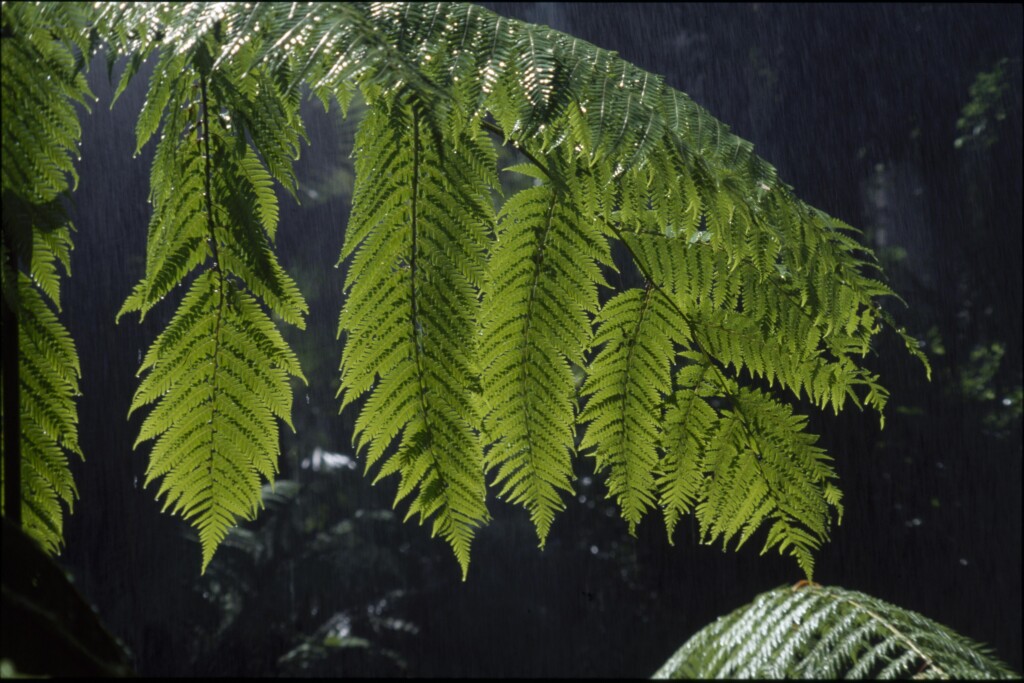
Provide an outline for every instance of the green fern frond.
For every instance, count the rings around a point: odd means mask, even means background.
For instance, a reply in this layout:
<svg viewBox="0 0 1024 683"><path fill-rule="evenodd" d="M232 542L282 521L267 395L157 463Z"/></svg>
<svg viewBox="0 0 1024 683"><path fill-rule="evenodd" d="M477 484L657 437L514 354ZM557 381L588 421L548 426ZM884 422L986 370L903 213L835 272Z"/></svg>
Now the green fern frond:
<svg viewBox="0 0 1024 683"><path fill-rule="evenodd" d="M757 596L753 602L713 622L691 638L652 676L657 679L679 678L814 679L995 679L1020 678L987 648L919 614L865 594L840 588L812 584L801 587L783 587Z"/></svg>
<svg viewBox="0 0 1024 683"><path fill-rule="evenodd" d="M831 506L841 512L837 489L830 482L837 477L824 451L814 445L817 438L804 432L805 418L793 415L789 408L759 391L734 387L730 381L719 387L730 402L731 410L721 410L717 432L708 441L704 455L706 483L703 492L706 497L695 508L704 541L711 544L720 537L724 545L738 535L738 548L764 523L771 524L762 553L775 547L794 556L809 578L813 575L813 553L828 536Z"/></svg>
<svg viewBox="0 0 1024 683"><path fill-rule="evenodd" d="M837 412L851 403L883 412L888 394L862 362L881 327L892 327L928 367L914 339L894 323L877 301L895 294L876 278L877 260L850 235L851 227L800 201L749 143L664 81L587 42L460 3L148 3L131 5L4 6L4 27L18 38L4 41L4 196L15 195L45 214L65 187L79 130L72 101L86 101L80 69L101 39L129 61L115 92L119 95L147 59L156 63L136 129L137 152L156 134L146 272L120 310L146 312L181 285L190 285L176 316L147 354L133 409L154 402L139 439L157 439L149 478L162 478L166 503L200 527L205 565L235 518L251 514L259 483L274 474L277 419L290 420L289 376L302 374L269 315L302 328L306 305L272 249L279 219L274 181L295 195L294 162L305 134L298 107L303 89L346 110L358 90L369 109L358 134L356 191L341 261L349 260L339 332L345 340L339 393L342 407L364 398L354 438L379 478L399 473L397 498L451 544L465 574L475 528L486 521L486 476L491 474L502 498L526 506L543 543L570 487L577 425L585 429L578 447L593 454L632 531L648 509L661 506L670 537L680 516L695 511L705 540L742 543L768 525L767 545L795 555L807 574L842 499L824 455L780 398L784 392ZM70 231L25 231L16 249L42 294L58 302L57 261L68 267ZM535 179L535 185L504 199L495 223L496 155L491 134L519 149L529 162L512 167ZM610 242L623 243L644 286L597 298L607 272L624 266L610 258ZM574 369L585 368L586 379L577 397ZM9 139L24 145L8 156Z"/></svg>
<svg viewBox="0 0 1024 683"><path fill-rule="evenodd" d="M718 393L712 382L712 372L709 359L698 354L682 354L693 361L682 367L675 375L675 393L666 407L661 445L663 453L656 473L660 504L663 510L669 540L671 543L677 521L683 516L690 513L705 494L704 456L710 439L718 430L719 414L705 399Z"/></svg>
<svg viewBox="0 0 1024 683"><path fill-rule="evenodd" d="M149 370L133 400L131 411L154 401L157 405L144 420L136 443L155 438L146 474L146 484L162 477L157 496L164 496L164 507L197 525L203 552L204 571L216 549L238 518L253 519L260 501L261 477L272 481L277 470L278 436L276 417L290 424L292 396L288 375L300 375L297 360L254 298L212 270L197 277L174 317L147 354L140 371Z"/></svg>
<svg viewBox="0 0 1024 683"><path fill-rule="evenodd" d="M20 393L22 517L23 529L40 543L47 552L57 555L63 545L63 504L71 511L78 494L70 471L66 451L82 456L77 437L77 414L75 399L79 394L80 365L71 336L53 312L39 291L22 272L18 279L19 389Z"/></svg>
<svg viewBox="0 0 1024 683"><path fill-rule="evenodd" d="M596 288L603 280L586 256L586 242L543 229L566 207L578 232L586 224L628 243L650 287L646 296L671 318L673 338L650 353L659 381L643 386L643 425L636 405L612 418L602 408L629 405L642 386L612 395L629 344L604 348L590 369L584 394L592 402L579 421L590 422L584 447L600 448L600 465L608 464L614 491L626 491L625 472L636 473L639 486L621 499L630 526L661 495L670 529L678 514L701 501L707 511L706 490L697 491L696 456L656 468L666 438L659 423L673 390L665 375L677 350L694 349L738 376L742 371L839 411L847 400L881 410L887 396L875 377L858 365L881 321L872 299L890 292L860 273L861 262L838 223L800 203L747 144L684 95L670 90L658 79L587 43L461 5L377 5L368 13L374 29L386 35L393 49L364 49L357 81L370 103L389 109L394 90L378 80L381 59L404 77L411 71L430 85L410 77L406 95L438 111L430 118L448 137L488 115L499 132L535 159L545 158L535 174L540 185L506 200L489 268L492 278L484 289L480 355L487 464L503 497L527 505L542 541L569 485L573 414L569 363L576 363L595 323L596 306L571 299ZM765 520L776 520L770 541L798 555L806 571L810 571L809 551L828 531L817 521L810 532L802 525L818 518L825 484L817 481L818 498L789 501L803 518L776 518L767 490L751 492L751 501L733 501L717 531L724 537L748 536ZM345 403L374 385L378 368L390 372L400 355L397 344L350 358ZM349 326L375 311L384 330L398 329L392 306L401 289L372 283L359 308L349 307ZM354 297L371 264L396 245L381 238L366 242L357 234L348 244L363 244L367 256L352 263L348 283ZM387 181L397 155L394 146L366 151L380 162L365 172L373 187ZM395 210L395 194L377 193L360 225L369 226ZM635 306L606 331L636 329L644 323ZM352 48L378 40L363 36L361 18L344 30ZM551 270L551 257L573 253L574 267ZM583 177L600 178L593 191L573 191L571 184ZM317 45L331 44L327 28L311 28ZM323 15L298 20L305 26L327 26ZM399 431L393 424L375 435L389 442ZM573 159L585 159L586 172L557 170L572 167ZM728 416L718 435L732 434L735 416ZM558 292L544 302L548 276ZM537 302L554 325L533 312ZM448 92L441 102L430 84ZM672 480L689 482L672 493ZM613 451L614 433L624 450Z"/></svg>
<svg viewBox="0 0 1024 683"><path fill-rule="evenodd" d="M74 165L81 132L75 102L87 107L88 100L94 98L81 71L76 68L75 44L66 42L71 35L80 40L84 18L72 8L53 3L44 7L17 4L5 5L2 14L5 37L2 43L2 59L4 66L0 81L3 146L2 183L5 190L15 193L36 204L48 203L68 188L67 175L71 176L75 186L78 180Z"/></svg>
<svg viewBox="0 0 1024 683"><path fill-rule="evenodd" d="M297 287L278 262L272 246L279 216L271 177L288 186L295 183L289 161L297 155L301 128L290 124L294 106L261 69L250 75L256 85L249 90L232 85L241 65L226 57L217 71L212 70L221 13L202 11L192 19L200 23L191 50L162 51L151 82L159 97L148 99L140 118L140 145L161 125L163 130L153 161L151 199L155 209L149 227L146 273L118 314L137 310L143 315L199 267L199 271L173 318L145 355L139 374L146 372L129 410L156 403L142 424L136 444L154 439L145 482L161 481L157 496L164 498L164 509L188 519L199 530L203 571L237 519L252 519L259 505L262 480L274 481L279 451L277 419L291 426L292 392L288 377L304 378L296 358L263 306L286 322L302 327L307 307Z"/></svg>
<svg viewBox="0 0 1024 683"><path fill-rule="evenodd" d="M565 176L557 187L550 179L510 197L503 205L481 317L481 363L485 416L484 431L490 446L486 461L488 471L496 471L495 485L501 487L499 496L528 508L543 547L555 513L564 507L560 492L571 493L573 433L568 427L574 423L574 382L570 364L584 366L584 352L590 343L591 325L588 315L598 309L597 283L600 279L599 264L611 262L603 235L580 214L572 197L582 192L576 178Z"/></svg>
<svg viewBox="0 0 1024 683"><path fill-rule="evenodd" d="M51 307L59 312L61 277L58 264L70 275L71 226L61 202L78 179L75 168L81 132L75 102L87 108L92 95L81 70L92 54L87 31L88 14L80 4L7 4L2 7L2 118L3 160L2 167L4 244L2 249L4 306L11 309L17 329L20 415L21 501L23 528L50 553L59 553L63 544L63 505L71 511L77 492L69 467L67 452L83 455L78 443L76 398L79 394L80 365L72 338Z"/></svg>
<svg viewBox="0 0 1024 683"><path fill-rule="evenodd" d="M479 178L472 168L494 167L494 150L481 132L475 139L463 139L456 150L444 152L433 145L430 121L417 102L396 101L371 110L361 123L356 139L357 181L342 259L353 256L346 281L347 299L339 320L339 334L345 335L345 351L340 365L342 406L370 391L355 426L356 448L367 451L367 469L384 460L376 479L399 473L400 479L395 503L412 496L407 516L418 515L421 522L433 517L433 532L448 540L466 576L471 542L477 526L488 519L475 389L478 384L475 357L478 289L482 280L485 239L494 224L488 188L497 182ZM389 445L401 433L397 451L386 455Z"/></svg>
<svg viewBox="0 0 1024 683"><path fill-rule="evenodd" d="M594 448L595 472L610 469L608 480L609 494L617 499L632 534L646 509L655 506L657 495L655 479L659 459L657 449L662 440L661 404L672 388L670 362L674 355L674 345L682 342L684 325L677 310L649 284L645 289L627 290L608 301L596 318L599 328L592 342L593 347L604 345L588 368L588 378L581 390L581 395L590 397L579 418L581 422L589 422L579 450Z"/></svg>

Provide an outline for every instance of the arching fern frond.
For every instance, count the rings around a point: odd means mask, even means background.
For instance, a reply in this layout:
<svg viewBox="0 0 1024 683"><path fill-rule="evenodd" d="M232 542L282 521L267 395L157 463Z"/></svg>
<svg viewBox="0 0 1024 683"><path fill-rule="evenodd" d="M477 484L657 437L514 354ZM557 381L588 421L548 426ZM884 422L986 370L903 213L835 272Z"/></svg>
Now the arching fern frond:
<svg viewBox="0 0 1024 683"><path fill-rule="evenodd" d="M346 109L357 90L370 108L358 134L356 194L342 258L349 261L339 333L345 338L340 391L342 407L367 395L356 424L356 443L379 478L399 473L397 498L451 544L465 574L474 529L487 520L485 475L490 474L503 497L527 507L542 544L571 484L573 452L593 455L632 532L648 509L661 506L670 534L681 515L696 512L705 541L742 542L768 524L766 546L792 553L810 577L811 551L827 538L832 511L841 511L833 473L800 419L780 400L784 392L837 412L850 403L882 412L888 394L863 362L879 329L893 323L878 301L893 293L874 277L875 258L848 235L850 227L801 202L749 144L664 81L587 42L460 3L149 3L125 6L75 6L117 53L130 58L118 94L151 56L156 64L136 130L138 149L160 131L154 162L146 273L121 310L146 312L200 270L171 325L147 356L148 375L133 406L156 402L143 436L156 439L169 505L195 520L204 538L204 564L235 517L251 514L254 483L273 470L265 454L289 405L284 384L298 369L267 314L301 326L305 305L271 249L278 217L273 180L294 193L293 160L305 135L297 107L303 88ZM537 183L504 199L494 224L495 152L490 133L517 147L529 161L518 168ZM44 195L66 167L54 153L73 136L70 121L51 106L47 117L59 142L4 170L5 178L40 167ZM622 245L630 256L622 281L641 285L599 299L607 274L625 265L611 258L610 242ZM216 464L227 444L214 417L233 415L235 458ZM911 353L925 360L910 335L897 329ZM256 400L240 405L234 379ZM577 396L576 374L587 376ZM189 342L185 331L208 335Z"/></svg>
<svg viewBox="0 0 1024 683"><path fill-rule="evenodd" d="M499 18L463 5L374 5L368 15L394 48L363 53L447 91L440 103L431 87L410 84L408 96L438 110L433 120L448 134L481 119L526 153L539 185L506 199L483 293L481 358L486 459L503 496L527 506L543 542L569 482L574 408L569 363L578 363L595 323L601 331L581 398L587 401L579 421L591 422L581 444L609 471L609 484L632 530L648 507L662 505L670 530L680 514L699 506L706 539L747 539L763 522L772 521L767 544L793 553L809 576L812 549L828 537L829 509L839 504L839 492L817 465L819 456L781 403L736 384L742 373L839 411L847 400L881 410L887 395L875 376L858 364L884 317L874 299L892 292L861 272L865 264L842 224L801 203L751 148L687 97L607 52L549 30ZM647 287L611 298L606 315L579 298L604 282L594 264L611 261L592 255L583 236L589 228L627 243ZM673 388L679 351L706 359L717 388L701 397L685 383ZM754 443L776 460L775 482L761 485L764 467L748 464ZM743 420L738 404L783 420L783 433L766 433L761 419ZM701 438L663 420L680 406L680 417L717 430ZM362 75L354 80L371 102L388 88ZM733 401L733 410L720 413L705 398ZM659 312L659 333L648 333L649 311ZM707 467L718 470L724 484L709 487ZM551 232L563 213L572 229ZM580 178L589 178L593 190L573 189ZM354 270L348 284L353 297L360 286ZM561 268L550 259L564 255L573 266ZM732 486L752 485L739 499ZM672 443L683 446L682 454L665 451Z"/></svg>
<svg viewBox="0 0 1024 683"><path fill-rule="evenodd" d="M990 679L1020 678L987 648L919 614L865 594L840 588L812 584L801 587L783 587L757 596L753 602L717 620L694 635L652 676L656 679L708 679L717 678L778 679Z"/></svg>

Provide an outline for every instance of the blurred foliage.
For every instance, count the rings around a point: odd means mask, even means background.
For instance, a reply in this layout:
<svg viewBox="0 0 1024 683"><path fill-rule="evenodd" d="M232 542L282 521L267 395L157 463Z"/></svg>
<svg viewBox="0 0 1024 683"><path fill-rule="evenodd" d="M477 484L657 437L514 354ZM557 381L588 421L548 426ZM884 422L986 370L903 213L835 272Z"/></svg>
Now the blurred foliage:
<svg viewBox="0 0 1024 683"><path fill-rule="evenodd" d="M1019 423L1022 415L1022 406L1021 402L1022 388L1020 384L1009 386L1000 380L998 373L1006 350L1003 342L993 342L987 345L977 345L971 350L968 362L959 367L960 385L964 398L970 401L977 402L985 407L983 422L986 431L996 435L1006 435L1015 423Z"/></svg>
<svg viewBox="0 0 1024 683"><path fill-rule="evenodd" d="M954 140L954 146L959 149L965 146L986 149L995 144L999 138L996 125L1007 120L1009 109L1007 97L1010 90L1009 77L1010 59L1002 58L996 63L991 71L978 73L974 82L970 88L970 100L964 107L955 127L962 134ZM1018 68L1017 80L1020 76ZM1014 63L1019 65L1019 59Z"/></svg>
<svg viewBox="0 0 1024 683"><path fill-rule="evenodd" d="M197 669L216 676L227 651L235 675L265 675L272 671L281 675L322 676L402 675L407 669L407 662L399 653L419 631L418 626L403 615L403 605L415 591L409 583L408 544L396 543L400 525L395 524L391 510L358 508L350 495L358 479L353 462L345 456L318 450L301 462L303 485L293 480L278 480L273 487L264 486L263 496L266 512L257 522L232 530L224 542L224 549L194 588L212 618L198 620L190 655Z"/></svg>

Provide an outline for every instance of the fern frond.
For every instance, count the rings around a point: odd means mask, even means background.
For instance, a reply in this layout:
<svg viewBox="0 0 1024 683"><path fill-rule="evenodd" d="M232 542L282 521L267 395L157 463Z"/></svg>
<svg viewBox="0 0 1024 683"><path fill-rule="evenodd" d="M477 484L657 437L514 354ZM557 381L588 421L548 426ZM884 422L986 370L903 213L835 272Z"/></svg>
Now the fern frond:
<svg viewBox="0 0 1024 683"><path fill-rule="evenodd" d="M449 542L466 576L470 545L477 526L487 519L481 442L474 430L480 426L473 387L478 385L475 357L476 344L477 292L483 277L483 246L493 223L488 188L497 183L479 178L472 168L494 167L493 149L482 133L442 155L442 149L433 145L429 118L416 101L399 101L371 110L361 124L356 138L357 184L342 259L354 254L346 280L347 299L339 320L339 334L345 335L345 351L340 365L343 406L369 391L370 395L357 420L355 431L356 448L367 451L367 470L383 460L377 479L397 473L400 478L395 503L412 496L407 516L418 515L421 522L433 517L433 531ZM390 443L401 433L397 451L386 456Z"/></svg>
<svg viewBox="0 0 1024 683"><path fill-rule="evenodd" d="M68 464L67 452L83 455L78 443L76 398L79 394L80 365L72 338L51 307L60 312L60 277L58 262L69 275L73 228L62 207L62 201L78 178L74 167L81 133L75 102L87 108L92 97L82 70L91 55L91 42L87 37L88 12L77 4L7 4L2 9L2 119L3 161L2 166L4 246L2 250L4 307L9 307L17 324L22 525L49 553L58 554L63 544L63 505L71 511L77 492Z"/></svg>
<svg viewBox="0 0 1024 683"><path fill-rule="evenodd" d="M490 446L486 462L488 471L496 471L495 483L504 499L527 507L543 547L555 513L564 507L560 492L571 492L573 432L566 428L574 422L574 383L571 365L584 366L584 351L590 345L591 327L588 315L598 308L597 284L600 280L599 263L610 263L607 244L598 230L586 221L571 198L583 189L576 186L576 179L566 175L557 187L550 179L510 197L503 205L481 317L481 357L483 395L487 413L483 428Z"/></svg>
<svg viewBox="0 0 1024 683"><path fill-rule="evenodd" d="M708 442L705 453L706 499L696 506L696 514L706 543L712 543L721 536L723 544L739 535L738 548L764 523L772 523L761 554L774 547L794 556L809 578L813 575L813 553L828 536L831 506L842 512L837 490L831 482L836 476L824 451L814 445L817 437L804 433L805 418L793 415L788 407L755 390L738 389L727 382L720 388L731 403L731 410L721 410L718 430Z"/></svg>
<svg viewBox="0 0 1024 683"><path fill-rule="evenodd" d="M878 262L850 236L850 227L799 200L749 143L664 81L587 42L460 3L191 3L93 7L95 32L130 60L118 93L156 49L160 51L136 133L139 148L157 132L146 274L121 309L145 313L197 270L215 275L221 289L245 290L284 321L301 326L306 306L271 249L278 217L273 180L295 194L294 160L305 135L298 108L302 88L345 111L357 90L370 109L358 136L355 207L340 260L350 259L339 331L345 340L340 389L342 408L368 394L357 421L356 442L379 477L400 474L397 497L451 543L465 573L474 529L487 520L485 475L490 473L503 498L527 506L542 545L571 482L576 423L587 426L580 447L592 451L632 531L648 508L661 506L670 536L681 514L696 511L705 539L744 542L762 525L769 525L767 545L795 555L810 576L813 549L827 538L832 509L841 512L839 490L819 448L778 396L785 392L838 412L850 402L882 413L888 394L862 362L880 328L895 325L877 301L894 293L874 277ZM494 226L495 152L486 131L519 148L535 185L506 199ZM598 302L603 266L615 271L608 242L623 242L645 285ZM172 330L200 324L200 309L183 310L160 347L184 366L222 342L191 348ZM10 166L10 173L56 183L64 163L50 151ZM273 377L246 383L272 415L286 415ZM593 352L581 394L587 402L578 420L573 370L584 366ZM166 375L148 385L144 395L157 401L172 380ZM47 264L32 273L49 293L57 290ZM65 142L74 131L58 113L49 116ZM911 336L897 328L910 352L927 363ZM186 405L182 397L156 408L170 414ZM46 247L58 254L60 237Z"/></svg>
<svg viewBox="0 0 1024 683"><path fill-rule="evenodd" d="M152 79L151 95L140 117L140 144L160 125L163 131L154 156L151 180L154 211L149 230L146 275L123 305L120 315L137 309L143 315L200 266L174 317L147 352L139 372L145 372L129 411L155 403L142 425L136 444L153 439L145 483L161 480L157 495L164 498L164 509L188 519L199 531L204 571L220 543L239 518L252 520L259 505L262 480L274 481L279 450L277 419L292 427L290 375L305 380L295 356L266 311L301 328L308 309L294 281L282 269L272 247L278 216L271 176L287 186L294 181L289 162L296 154L301 127L292 124L293 106L261 69L249 76L257 85L249 90L232 85L242 65L226 57L214 72L217 26L226 16L218 11L196 10L198 26L192 45L162 52Z"/></svg>
<svg viewBox="0 0 1024 683"><path fill-rule="evenodd" d="M757 596L753 602L713 622L691 638L652 676L657 679L675 678L822 679L1003 679L1020 677L992 655L991 650L919 614L865 594L841 588L812 584L802 587L783 587Z"/></svg>
<svg viewBox="0 0 1024 683"><path fill-rule="evenodd" d="M19 389L20 393L22 516L23 529L40 543L48 553L58 554L63 544L63 504L71 511L78 494L70 471L66 451L82 456L77 437L77 414L75 399L79 394L80 365L72 338L28 277L22 272L18 278Z"/></svg>
<svg viewBox="0 0 1024 683"><path fill-rule="evenodd" d="M675 375L676 392L666 407L661 444L663 454L656 474L659 493L659 503L663 510L669 540L671 543L676 524L681 517L691 512L705 494L704 456L710 439L718 430L719 414L705 399L718 394L711 381L713 373L710 366L710 359L690 353L690 360L696 360L681 368Z"/></svg>
<svg viewBox="0 0 1024 683"><path fill-rule="evenodd" d="M672 389L670 362L674 355L674 345L683 341L682 330L684 325L677 310L649 283L646 288L627 290L608 301L595 319L599 327L591 346L604 345L588 368L588 378L580 393L590 398L578 419L589 424L579 446L580 450L594 448L595 472L610 469L608 480L609 495L616 497L632 534L646 509L655 505L657 494L655 482L662 428L661 409L663 399Z"/></svg>
<svg viewBox="0 0 1024 683"><path fill-rule="evenodd" d="M144 421L136 444L155 438L146 474L146 485L162 477L157 497L164 496L164 508L191 521L198 527L205 571L216 549L238 518L253 519L260 501L261 477L272 480L277 470L278 436L276 417L290 423L292 395L287 377L300 374L296 359L256 300L213 270L197 277L167 329L159 336L143 361L142 370L149 370L132 401L131 412L153 401L157 404Z"/></svg>
<svg viewBox="0 0 1024 683"><path fill-rule="evenodd" d="M76 67L75 43L64 42L71 35L80 40L85 19L75 9L54 4L43 7L14 4L3 7L2 75L0 80L3 147L2 188L39 205L54 199L68 187L67 176L71 176L76 186L78 178L74 167L81 131L74 102L87 106L88 100L93 98L83 75Z"/></svg>

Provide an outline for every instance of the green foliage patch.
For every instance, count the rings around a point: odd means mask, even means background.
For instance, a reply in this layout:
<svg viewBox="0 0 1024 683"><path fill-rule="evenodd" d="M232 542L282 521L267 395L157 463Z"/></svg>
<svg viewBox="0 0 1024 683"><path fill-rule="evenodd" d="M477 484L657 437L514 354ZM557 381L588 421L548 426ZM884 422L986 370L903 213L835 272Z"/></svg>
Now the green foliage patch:
<svg viewBox="0 0 1024 683"><path fill-rule="evenodd" d="M302 327L307 305L273 251L278 217L274 183L294 193L293 163L305 134L298 110L303 90L346 110L357 91L369 108L356 137L356 187L341 260L349 262L341 315L340 405L357 405L355 444L377 479L398 475L397 500L451 545L465 576L474 534L488 519L487 490L528 510L542 546L572 487L574 458L593 457L632 534L648 510L661 510L670 538L681 515L695 513L705 542L741 545L766 526L763 549L789 553L810 578L814 554L843 508L834 469L787 401L805 399L838 412L849 403L882 412L888 393L863 361L881 327L892 327L927 368L916 341L895 325L878 301L894 293L877 278L874 256L852 237L853 228L800 201L753 149L686 96L612 53L553 30L507 19L470 4L167 3L87 5L4 5L4 188L36 206L63 192L78 129L72 102L87 95L79 68L105 42L111 58L130 57L118 94L147 59L155 64L136 131L138 150L159 133L151 175L152 204L146 273L120 311L146 313L174 288L187 284L188 294L145 358L132 410L153 403L138 441L155 440L146 475L166 505L200 530L204 569L231 526L256 514L261 486L278 468L277 419L290 424L290 379L303 373L277 328L279 321ZM533 180L527 188L500 198L496 147L512 144L528 161L506 170ZM625 251L643 284L609 293L614 251ZM8 124L8 80L44 114ZM35 75L46 60L7 60L8 50L42 49L58 54L53 81ZM20 259L47 292L57 286L42 252ZM73 421L53 432L72 451ZM47 246L64 262L70 237Z"/></svg>

